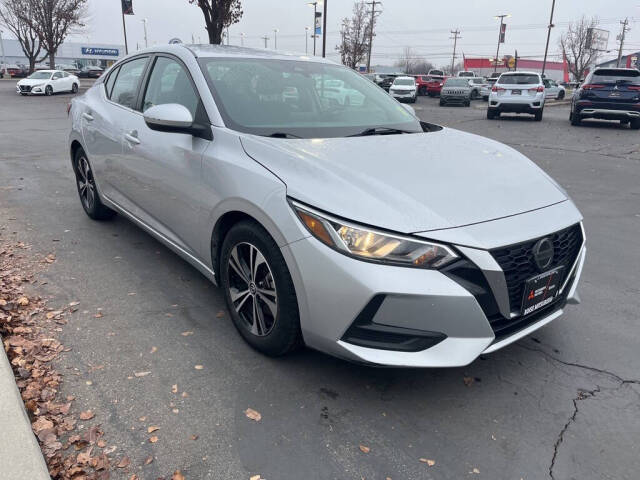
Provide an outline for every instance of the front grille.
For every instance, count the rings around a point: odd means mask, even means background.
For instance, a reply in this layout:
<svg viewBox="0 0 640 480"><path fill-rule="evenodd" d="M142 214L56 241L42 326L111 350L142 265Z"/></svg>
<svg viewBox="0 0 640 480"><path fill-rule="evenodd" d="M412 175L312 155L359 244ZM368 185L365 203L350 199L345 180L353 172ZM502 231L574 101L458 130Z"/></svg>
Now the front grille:
<svg viewBox="0 0 640 480"><path fill-rule="evenodd" d="M31 90L31 86L22 85L19 87L22 92L30 92Z"/></svg>
<svg viewBox="0 0 640 480"><path fill-rule="evenodd" d="M490 252L504 272L506 282L508 290L511 311L519 313L522 303L525 281L540 273L534 261L532 250L534 245L540 239L534 239L529 241L503 248L495 249ZM565 265L564 275L568 274L579 253L583 240L581 226L577 224L550 235L554 249L554 256L553 261L548 270Z"/></svg>

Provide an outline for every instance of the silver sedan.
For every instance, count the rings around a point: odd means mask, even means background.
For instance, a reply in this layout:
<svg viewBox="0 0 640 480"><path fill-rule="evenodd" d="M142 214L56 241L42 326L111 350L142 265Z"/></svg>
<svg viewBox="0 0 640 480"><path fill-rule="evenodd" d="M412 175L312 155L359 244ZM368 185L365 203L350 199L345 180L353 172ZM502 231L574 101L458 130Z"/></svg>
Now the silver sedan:
<svg viewBox="0 0 640 480"><path fill-rule="evenodd" d="M384 365L426 367L463 365L521 338L561 315L565 305L579 301L576 290L585 257L585 239L581 215L564 190L537 166L514 149L491 140L419 120L408 106L402 105L356 72L326 60L232 47L170 45L141 51L116 63L85 94L72 100L69 150L81 204L89 218L104 221L120 213L168 246L223 289L233 322L248 344L267 355L282 355L304 345L353 361ZM337 102L326 81L339 83L363 101Z"/></svg>

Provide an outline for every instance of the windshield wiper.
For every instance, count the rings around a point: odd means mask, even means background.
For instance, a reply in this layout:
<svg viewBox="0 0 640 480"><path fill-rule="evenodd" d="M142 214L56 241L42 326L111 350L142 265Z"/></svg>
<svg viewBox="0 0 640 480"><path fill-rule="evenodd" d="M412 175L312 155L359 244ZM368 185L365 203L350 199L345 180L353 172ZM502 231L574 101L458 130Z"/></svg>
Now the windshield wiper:
<svg viewBox="0 0 640 480"><path fill-rule="evenodd" d="M274 138L295 138L299 139L303 137L301 137L290 133L284 132L275 132L273 133L268 135L264 135L266 136Z"/></svg>
<svg viewBox="0 0 640 480"><path fill-rule="evenodd" d="M359 133L353 135L349 135L349 137L367 136L376 135L401 134L419 133L417 132L411 131L393 128L383 127L374 127L366 129Z"/></svg>

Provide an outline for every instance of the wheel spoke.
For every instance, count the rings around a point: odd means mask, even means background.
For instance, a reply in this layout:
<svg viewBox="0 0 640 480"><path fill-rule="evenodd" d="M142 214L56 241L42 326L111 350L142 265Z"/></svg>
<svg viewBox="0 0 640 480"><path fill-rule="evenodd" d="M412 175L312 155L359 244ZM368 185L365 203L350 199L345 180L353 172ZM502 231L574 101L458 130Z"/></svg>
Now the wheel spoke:
<svg viewBox="0 0 640 480"><path fill-rule="evenodd" d="M256 301L255 297L252 297L252 315L251 332L256 335L261 335L261 334L258 328L257 312L257 308Z"/></svg>
<svg viewBox="0 0 640 480"><path fill-rule="evenodd" d="M255 282L257 279L257 273L258 269L262 264L266 264L266 260L262 254L258 249L254 248L255 252L254 263L253 261L252 272L252 278Z"/></svg>
<svg viewBox="0 0 640 480"><path fill-rule="evenodd" d="M268 298L263 294L262 293L258 293L258 297L266 304L269 309L274 320L275 320L277 313L277 303Z"/></svg>
<svg viewBox="0 0 640 480"><path fill-rule="evenodd" d="M83 159L81 159L78 166L78 172L80 176L84 183L86 183L87 180L85 171L84 170L84 166Z"/></svg>
<svg viewBox="0 0 640 480"><path fill-rule="evenodd" d="M95 199L95 193L92 185L88 183L87 194L87 198L88 206L91 207L93 206Z"/></svg>
<svg viewBox="0 0 640 480"><path fill-rule="evenodd" d="M237 246L235 246L231 252L231 255L229 259L229 264L233 269L241 278L248 287L250 281L246 274L245 269L243 268L238 256Z"/></svg>
<svg viewBox="0 0 640 480"><path fill-rule="evenodd" d="M254 306L258 324L259 326L260 335L265 335L267 332L267 330L264 317L264 312L263 314L262 308L257 300L258 299L254 297Z"/></svg>
<svg viewBox="0 0 640 480"><path fill-rule="evenodd" d="M231 298L237 313L240 313L240 311L244 305L246 303L247 299L251 297L248 290L241 292L236 292L235 294L233 290L231 292Z"/></svg>

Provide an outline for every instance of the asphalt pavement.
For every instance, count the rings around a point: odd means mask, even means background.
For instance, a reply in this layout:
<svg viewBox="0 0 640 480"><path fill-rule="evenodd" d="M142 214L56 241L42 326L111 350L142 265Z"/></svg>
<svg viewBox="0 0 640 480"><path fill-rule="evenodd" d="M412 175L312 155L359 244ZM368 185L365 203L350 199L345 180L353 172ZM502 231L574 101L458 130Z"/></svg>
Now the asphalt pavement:
<svg viewBox="0 0 640 480"><path fill-rule="evenodd" d="M53 308L80 300L79 308L61 334L61 341L72 350L62 355L58 365L65 377L62 395L75 395L74 410L93 409L96 419L83 425L101 423L108 444L118 446L113 456L129 455L132 466L114 472L112 477L154 479L180 469L187 479L247 479L256 474L267 480L332 479L581 479L637 479L640 471L640 322L640 133L609 122L570 127L567 106L547 108L542 123L520 115L489 121L481 108L439 107L436 99L421 97L415 107L421 119L501 140L528 156L568 190L585 217L588 255L580 290L583 304L567 308L565 315L531 336L460 369L388 369L357 366L307 349L279 360L262 357L243 342L229 319L221 293L193 268L121 216L99 224L85 216L77 197L68 154L66 105L71 96L23 97L15 95L13 82L0 82L0 210L1 236L31 243L35 252L56 254L56 262L44 273L42 291ZM261 413L259 423L244 415L248 407ZM154 425L158 442L150 443L147 427ZM148 455L155 461L142 467Z"/></svg>

